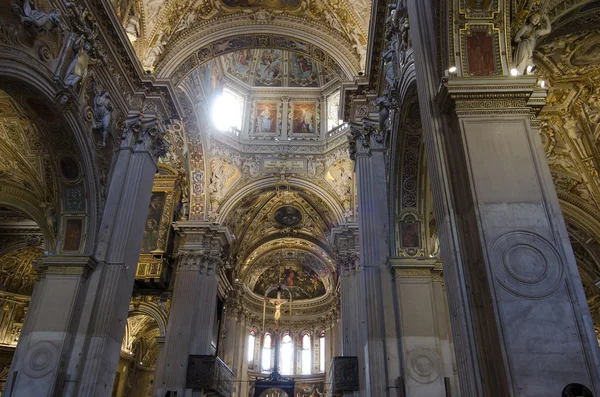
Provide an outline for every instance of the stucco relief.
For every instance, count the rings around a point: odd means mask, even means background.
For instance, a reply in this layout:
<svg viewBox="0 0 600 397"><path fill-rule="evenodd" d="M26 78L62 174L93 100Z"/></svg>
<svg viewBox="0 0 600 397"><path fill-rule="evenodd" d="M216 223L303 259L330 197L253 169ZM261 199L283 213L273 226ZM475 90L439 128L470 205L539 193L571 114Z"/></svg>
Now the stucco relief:
<svg viewBox="0 0 600 397"><path fill-rule="evenodd" d="M208 187L210 196L211 206L211 211L216 212L223 198L227 193L227 192L240 177L240 174L236 166L228 160L223 158L219 158L211 160L211 173L209 187Z"/></svg>
<svg viewBox="0 0 600 397"><path fill-rule="evenodd" d="M555 292L563 284L563 261L551 243L542 237L534 233L523 231L514 231L505 234L496 239L492 245L490 252L491 263L496 277L496 281L513 294L525 298L544 298Z"/></svg>

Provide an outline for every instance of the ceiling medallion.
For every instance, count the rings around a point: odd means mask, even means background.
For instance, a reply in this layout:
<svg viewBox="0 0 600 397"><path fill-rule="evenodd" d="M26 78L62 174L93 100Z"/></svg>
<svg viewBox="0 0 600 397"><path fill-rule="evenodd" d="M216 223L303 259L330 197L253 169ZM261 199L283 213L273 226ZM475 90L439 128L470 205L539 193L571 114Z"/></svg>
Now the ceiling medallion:
<svg viewBox="0 0 600 397"><path fill-rule="evenodd" d="M292 206L285 206L280 208L275 212L274 217L275 221L282 225L286 227L293 227L298 225L302 220L302 215L300 211L296 208Z"/></svg>

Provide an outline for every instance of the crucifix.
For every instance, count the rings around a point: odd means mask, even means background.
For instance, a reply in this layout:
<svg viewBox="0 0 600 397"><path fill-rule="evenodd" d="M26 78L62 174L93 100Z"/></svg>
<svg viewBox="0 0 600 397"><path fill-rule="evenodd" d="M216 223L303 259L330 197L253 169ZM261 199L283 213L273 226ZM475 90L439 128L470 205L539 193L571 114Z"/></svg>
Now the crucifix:
<svg viewBox="0 0 600 397"><path fill-rule="evenodd" d="M289 310L291 316L292 310L292 297L291 292L288 287L278 284L280 285L273 286L265 291L264 297L263 314L263 330L265 326L266 314L266 309L267 303L274 305L275 311L274 315L275 327L277 330L279 327L279 321L281 317L281 307L283 303L289 302ZM268 298L268 294L275 290L277 293L277 298L274 299ZM282 299L282 293L285 289L288 293L290 299Z"/></svg>

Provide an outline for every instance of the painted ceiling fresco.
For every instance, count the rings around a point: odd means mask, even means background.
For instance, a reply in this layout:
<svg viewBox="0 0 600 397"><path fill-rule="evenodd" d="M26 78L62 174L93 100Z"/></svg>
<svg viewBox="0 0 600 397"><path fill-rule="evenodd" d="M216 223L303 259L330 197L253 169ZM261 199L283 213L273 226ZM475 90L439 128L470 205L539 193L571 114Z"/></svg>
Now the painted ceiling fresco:
<svg viewBox="0 0 600 397"><path fill-rule="evenodd" d="M355 46L358 53L364 58L371 10L371 2L366 0L327 1L323 0L160 0L110 0L141 60L150 56L150 69L170 45L171 39L185 32L192 30L203 21L214 20L232 15L237 16L240 12L247 13L265 11L278 15L291 15L325 26L333 32L342 35Z"/></svg>
<svg viewBox="0 0 600 397"><path fill-rule="evenodd" d="M297 8L301 5L301 0L221 0L224 5L228 7L235 8L268 8L278 10L288 10Z"/></svg>
<svg viewBox="0 0 600 397"><path fill-rule="evenodd" d="M304 54L277 49L245 49L240 51L230 53L220 57L224 71L230 76L251 87L322 87L334 81L335 76L326 69L323 65Z"/></svg>
<svg viewBox="0 0 600 397"><path fill-rule="evenodd" d="M280 283L285 286L290 288L293 300L297 300L310 299L325 295L326 289L324 284L317 273L309 267L301 265L286 265L280 266L272 267L264 271L256 283L254 287L253 291L263 297L266 290L270 287ZM276 292L272 291L268 296L272 298L276 298ZM284 292L283 299L288 298Z"/></svg>

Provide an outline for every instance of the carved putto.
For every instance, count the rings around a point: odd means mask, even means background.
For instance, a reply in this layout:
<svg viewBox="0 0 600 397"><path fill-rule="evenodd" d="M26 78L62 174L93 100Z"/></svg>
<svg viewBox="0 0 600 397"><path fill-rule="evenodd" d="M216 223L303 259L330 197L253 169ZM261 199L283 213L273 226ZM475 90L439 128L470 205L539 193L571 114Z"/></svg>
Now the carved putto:
<svg viewBox="0 0 600 397"><path fill-rule="evenodd" d="M11 4L13 11L20 17L21 23L27 28L31 28L34 34L45 33L61 26L60 18L62 14L56 10L47 13L37 7L35 1L25 0L20 0Z"/></svg>

